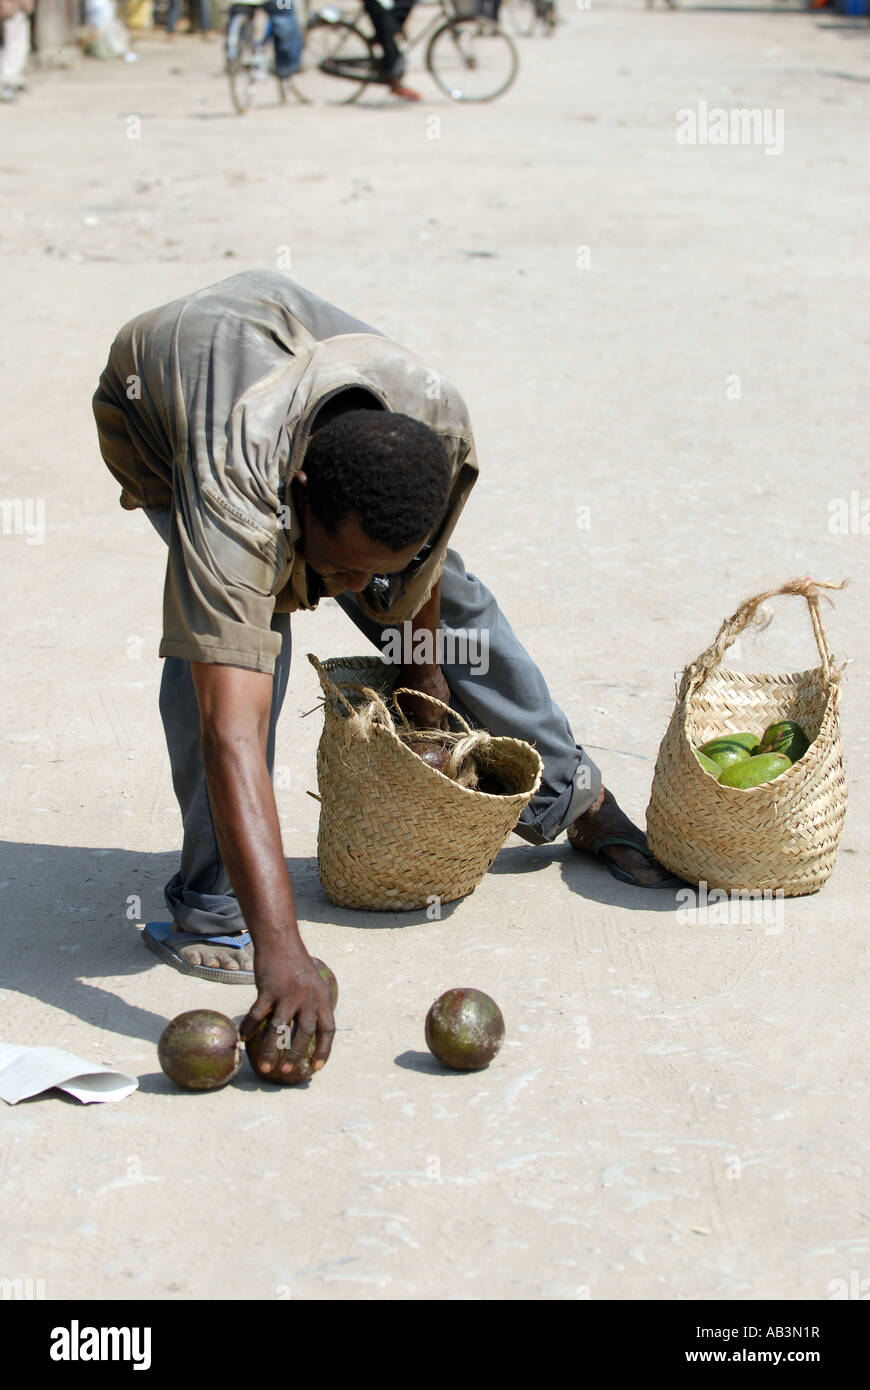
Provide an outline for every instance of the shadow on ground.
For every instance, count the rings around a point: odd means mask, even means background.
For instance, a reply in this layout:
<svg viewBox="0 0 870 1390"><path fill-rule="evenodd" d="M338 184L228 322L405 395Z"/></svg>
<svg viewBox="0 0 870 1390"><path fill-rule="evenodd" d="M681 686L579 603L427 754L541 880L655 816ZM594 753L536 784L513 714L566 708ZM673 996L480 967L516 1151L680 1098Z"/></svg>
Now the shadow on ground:
<svg viewBox="0 0 870 1390"><path fill-rule="evenodd" d="M59 1010L75 1014L89 1025L155 1042L166 1023L166 1016L127 1002L99 982L163 968L142 945L135 924L148 920L167 920L162 888L177 869L178 852L143 853L115 848L102 849L0 842L0 896L6 928L0 947L0 975L4 987L30 995ZM674 911L674 890L635 889L614 880L602 865L586 859L564 844L541 847L519 844L502 849L489 873L519 877L539 872L557 863L566 886L583 897L615 908ZM337 907L326 896L318 880L316 857L288 859L302 929L322 923L364 930L392 930L427 923L426 909L404 912L366 912ZM441 906L441 920L448 919L463 900ZM37 1045L46 1039L36 1036L16 1040Z"/></svg>
<svg viewBox="0 0 870 1390"><path fill-rule="evenodd" d="M519 845L507 847L501 851L489 872L493 874L525 875L541 871L556 862L567 888L585 899L623 910L673 912L679 903L676 897L679 888L656 888L632 887L613 877L604 864L571 848L564 840L556 844L541 846Z"/></svg>

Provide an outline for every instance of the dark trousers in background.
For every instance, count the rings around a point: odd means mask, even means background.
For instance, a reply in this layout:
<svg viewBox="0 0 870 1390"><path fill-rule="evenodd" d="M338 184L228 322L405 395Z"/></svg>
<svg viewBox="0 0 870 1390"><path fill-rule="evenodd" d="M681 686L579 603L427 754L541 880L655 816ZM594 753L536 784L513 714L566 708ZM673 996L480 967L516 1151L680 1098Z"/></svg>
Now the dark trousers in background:
<svg viewBox="0 0 870 1390"><path fill-rule="evenodd" d="M270 0L266 7L271 18L276 74L280 79L289 77L299 69L303 48L303 35L292 3L285 3L279 7L275 0Z"/></svg>
<svg viewBox="0 0 870 1390"><path fill-rule="evenodd" d="M189 9L192 27L201 32L212 31L212 15L211 0L188 0ZM181 0L169 0L165 23L167 32L173 33L181 13Z"/></svg>
<svg viewBox="0 0 870 1390"><path fill-rule="evenodd" d="M378 42L383 52L382 68L385 75L391 78L400 78L404 72L404 61L394 37L401 32L405 22L416 0L397 0L390 9L385 8L378 0L364 0L364 7L373 24Z"/></svg>

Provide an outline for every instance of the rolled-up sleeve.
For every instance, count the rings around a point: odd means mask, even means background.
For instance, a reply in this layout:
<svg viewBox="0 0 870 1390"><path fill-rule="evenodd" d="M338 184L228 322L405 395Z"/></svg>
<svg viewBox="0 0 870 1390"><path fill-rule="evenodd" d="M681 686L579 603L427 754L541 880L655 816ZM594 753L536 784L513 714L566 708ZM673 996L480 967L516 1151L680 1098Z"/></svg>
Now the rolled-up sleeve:
<svg viewBox="0 0 870 1390"><path fill-rule="evenodd" d="M208 484L200 484L190 469L182 466L175 470L163 614L163 636L159 650L160 656L231 665L272 674L281 646L281 635L270 628L275 602L275 580L282 567L276 536L265 515L259 521L233 499Z"/></svg>
<svg viewBox="0 0 870 1390"><path fill-rule="evenodd" d="M292 556L286 530L280 525L278 487L281 458L289 447L276 417L285 406L270 401L267 381L254 387L233 407L226 397L234 390L231 382L214 383L214 375L226 369L213 360L187 404L189 428L187 447L174 459L169 553L164 594L164 630L159 655L236 666L272 674L282 639L271 627L276 595L285 581Z"/></svg>

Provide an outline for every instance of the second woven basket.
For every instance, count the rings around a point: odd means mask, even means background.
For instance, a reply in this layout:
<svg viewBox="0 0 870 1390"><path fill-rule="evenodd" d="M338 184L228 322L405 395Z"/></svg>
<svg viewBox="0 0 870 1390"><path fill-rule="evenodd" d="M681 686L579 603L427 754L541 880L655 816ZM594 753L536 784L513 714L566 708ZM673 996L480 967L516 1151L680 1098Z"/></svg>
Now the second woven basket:
<svg viewBox="0 0 870 1390"><path fill-rule="evenodd" d="M839 725L840 671L832 661L818 608L823 590L842 586L796 580L747 600L722 626L712 645L684 671L674 712L659 750L647 814L648 843L656 858L673 873L716 889L747 892L781 891L785 897L815 892L831 874L846 812L847 796ZM755 618L762 603L778 594L802 597L807 602L821 661L819 668L785 674L743 674L722 667L723 652ZM779 720L797 720L812 742L806 754L775 779L746 790L721 785L701 768L693 750L710 738L739 731L762 733L766 726Z"/></svg>

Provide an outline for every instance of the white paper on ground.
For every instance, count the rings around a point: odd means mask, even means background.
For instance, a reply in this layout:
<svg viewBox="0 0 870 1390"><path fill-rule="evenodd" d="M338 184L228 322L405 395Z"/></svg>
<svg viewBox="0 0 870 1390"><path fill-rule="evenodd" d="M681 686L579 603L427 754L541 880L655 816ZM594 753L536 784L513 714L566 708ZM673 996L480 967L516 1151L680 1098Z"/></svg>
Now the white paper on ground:
<svg viewBox="0 0 870 1390"><path fill-rule="evenodd" d="M85 1103L123 1100L138 1088L138 1079L101 1064L94 1064L67 1052L49 1047L28 1047L0 1042L0 1097L10 1105L57 1087Z"/></svg>

